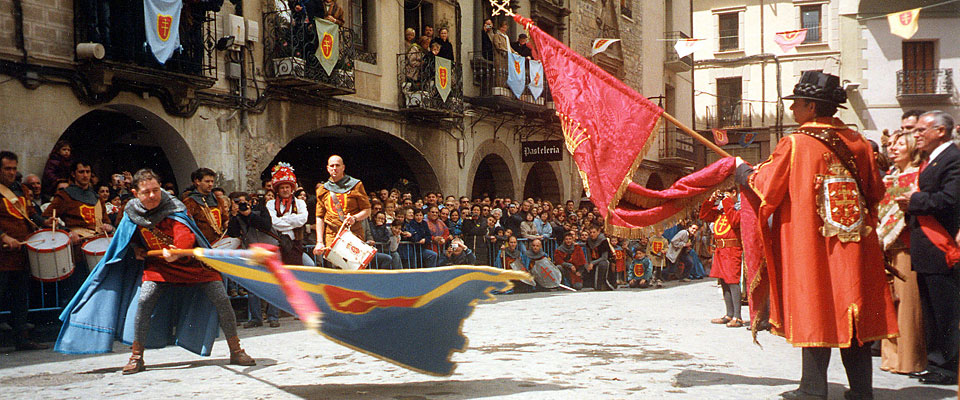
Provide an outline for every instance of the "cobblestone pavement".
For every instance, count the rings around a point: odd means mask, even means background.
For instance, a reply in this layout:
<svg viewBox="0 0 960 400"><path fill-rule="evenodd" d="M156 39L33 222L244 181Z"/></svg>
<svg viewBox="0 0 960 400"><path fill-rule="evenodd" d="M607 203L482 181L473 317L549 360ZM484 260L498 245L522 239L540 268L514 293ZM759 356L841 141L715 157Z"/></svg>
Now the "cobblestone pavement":
<svg viewBox="0 0 960 400"><path fill-rule="evenodd" d="M254 367L227 366L227 346L220 340L210 357L199 357L177 347L146 351L147 371L134 376L122 376L119 371L127 359L129 348L118 344L113 355L69 356L48 351L0 353L0 397L11 399L89 399L111 397L253 399L453 399L476 398L544 399L641 398L714 399L769 399L798 386L800 353L781 338L764 333L758 338L762 347L753 344L748 331L710 324L708 319L722 315L723 306L718 286L708 280L656 290L621 290L614 292L592 292L507 295L492 303L481 304L462 327L470 342L467 351L452 356L460 364L453 376L442 378L419 374L347 349L303 329L298 320L284 319L282 328L241 329L242 344L259 363ZM877 399L936 399L957 397L956 387L923 385L910 378L879 371L879 358L874 358L874 383ZM841 398L847 384L838 352L834 350L829 373L831 398Z"/></svg>

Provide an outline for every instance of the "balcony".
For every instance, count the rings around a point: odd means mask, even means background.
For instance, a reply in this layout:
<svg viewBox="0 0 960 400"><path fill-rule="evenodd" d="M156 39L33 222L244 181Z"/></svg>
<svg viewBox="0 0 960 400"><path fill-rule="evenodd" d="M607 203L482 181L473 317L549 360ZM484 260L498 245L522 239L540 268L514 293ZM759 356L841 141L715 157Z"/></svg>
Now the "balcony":
<svg viewBox="0 0 960 400"><path fill-rule="evenodd" d="M665 32L665 35L665 61L665 67L676 72L682 72L691 70L693 67L693 59L691 54L681 58L679 57L675 48L678 39L689 39L690 37L684 33L679 31Z"/></svg>
<svg viewBox="0 0 960 400"><path fill-rule="evenodd" d="M949 99L953 96L954 88L953 82L952 69L939 69L935 70L901 70L897 72L897 97L900 102L936 102L945 101Z"/></svg>
<svg viewBox="0 0 960 400"><path fill-rule="evenodd" d="M706 107L705 123L707 128L726 129L745 128L752 127L753 103L734 103L736 104L709 106Z"/></svg>
<svg viewBox="0 0 960 400"><path fill-rule="evenodd" d="M462 118L464 109L462 73L462 65L458 62L453 62L447 77L450 90L445 101L442 96L438 87L438 78L442 79L442 74L438 77L435 58L432 54L415 51L409 54L405 53L397 55L399 97L399 105L400 111L409 116L421 118Z"/></svg>
<svg viewBox="0 0 960 400"><path fill-rule="evenodd" d="M676 127L671 126L667 127L665 121L660 127L659 156L659 163L667 165L682 168L693 167L697 164L694 159L694 147L692 138L680 132Z"/></svg>
<svg viewBox="0 0 960 400"><path fill-rule="evenodd" d="M508 72L505 65L501 65L478 52L471 52L470 56L473 73L473 84L480 88L478 96L467 98L468 102L475 106L490 109L496 112L516 114L531 117L550 118L556 115L552 99L545 77L542 76L544 89L539 98L535 99L528 86L531 81L528 68L525 72L525 86L520 98L516 97L506 84ZM500 60L506 60L505 52L500 53Z"/></svg>
<svg viewBox="0 0 960 400"><path fill-rule="evenodd" d="M355 56L354 33L350 28L339 27L339 59L330 74L322 67L316 53L319 46L319 41L314 23L299 22L289 10L282 10L263 14L264 40L264 71L266 79L272 86L304 91L323 96L335 96L355 93L355 81L354 62Z"/></svg>
<svg viewBox="0 0 960 400"><path fill-rule="evenodd" d="M116 86L123 86L141 91L148 89L164 90L177 99L175 103L184 103L184 99L191 98L194 90L212 87L217 78L216 53L214 49L216 42L217 16L216 12L204 10L201 6L183 8L179 28L179 38L181 46L163 65L158 62L148 47L144 45L145 33L143 7L122 8L118 11L128 13L125 24L118 23L122 16L114 15L112 20L98 25L95 17L90 17L83 1L74 1L75 18L74 31L74 48L80 43L98 43L104 46L105 54L103 59L85 58L77 54L78 70L88 82L92 93L101 94L109 92L116 93Z"/></svg>

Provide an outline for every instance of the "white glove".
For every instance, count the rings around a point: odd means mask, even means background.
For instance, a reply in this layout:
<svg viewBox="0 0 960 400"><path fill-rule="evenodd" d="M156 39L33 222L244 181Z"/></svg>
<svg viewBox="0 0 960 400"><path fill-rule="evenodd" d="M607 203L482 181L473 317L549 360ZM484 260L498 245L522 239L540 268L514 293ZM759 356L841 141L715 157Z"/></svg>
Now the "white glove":
<svg viewBox="0 0 960 400"><path fill-rule="evenodd" d="M745 162L741 157L737 156L735 159L735 167L739 167L741 165L745 163Z"/></svg>

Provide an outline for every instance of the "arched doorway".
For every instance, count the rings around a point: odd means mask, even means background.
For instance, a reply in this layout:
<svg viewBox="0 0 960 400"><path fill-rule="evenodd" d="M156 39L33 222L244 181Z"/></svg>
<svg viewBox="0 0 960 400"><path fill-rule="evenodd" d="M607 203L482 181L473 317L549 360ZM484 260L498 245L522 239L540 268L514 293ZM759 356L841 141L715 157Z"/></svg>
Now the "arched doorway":
<svg viewBox="0 0 960 400"><path fill-rule="evenodd" d="M523 198L539 198L543 200L548 200L556 204L561 201L562 192L555 172L551 166L545 162L536 162L530 169L525 180L523 194Z"/></svg>
<svg viewBox="0 0 960 400"><path fill-rule="evenodd" d="M108 183L112 174L126 171L135 172L142 168L150 168L157 172L165 182L172 182L178 191L188 186L190 173L199 167L189 147L176 129L158 116L140 107L129 105L111 105L100 109L88 112L73 122L62 134L59 140L68 140L72 145L74 156L85 159L92 163L93 172L97 175L102 183Z"/></svg>
<svg viewBox="0 0 960 400"><path fill-rule="evenodd" d="M647 180L645 187L652 190L664 190L665 188L663 181L657 173L652 173Z"/></svg>
<svg viewBox="0 0 960 400"><path fill-rule="evenodd" d="M286 162L292 164L301 186L311 191L317 183L327 180L329 176L326 170L326 161L332 155L336 154L342 157L346 166L346 174L361 180L368 191L397 187L400 182L405 179L410 183L405 185L417 197L421 191L436 191L440 189L439 181L432 167L421 152L402 139L385 132L362 126L343 125L327 127L299 136L282 148L269 164L261 173L261 181L270 180L271 170L278 162Z"/></svg>
<svg viewBox="0 0 960 400"><path fill-rule="evenodd" d="M488 154L479 162L475 175L471 193L471 198L480 198L487 196L492 198L499 197L513 197L515 193L511 174L508 166L502 157L496 154Z"/></svg>

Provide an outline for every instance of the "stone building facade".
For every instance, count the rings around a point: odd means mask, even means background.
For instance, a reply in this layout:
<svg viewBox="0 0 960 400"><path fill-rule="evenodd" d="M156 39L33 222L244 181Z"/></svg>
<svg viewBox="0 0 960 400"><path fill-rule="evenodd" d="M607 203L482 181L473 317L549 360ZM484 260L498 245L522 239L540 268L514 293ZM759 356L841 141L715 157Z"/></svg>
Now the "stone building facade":
<svg viewBox="0 0 960 400"><path fill-rule="evenodd" d="M340 0L345 22L339 30L340 60L329 74L314 59L321 38L297 25L297 11L284 9L285 1L249 0L187 3L180 20L181 48L167 64L159 65L142 45L142 9L132 5L110 11L110 42L102 60L87 46L106 24L90 23L91 7L116 3L98 0L43 0L31 2L0 0L0 148L18 153L24 173L39 173L58 139L72 140L77 153L93 160L100 175L150 165L181 189L189 185L189 173L200 166L217 170L227 191L258 189L268 170L278 161L292 162L305 188L327 178L323 166L328 155L342 154L350 174L365 180L369 189L405 184L421 189L459 195L535 196L554 200L579 199L583 190L570 154L555 162L521 162L521 142L563 139L548 95L535 100L527 92L521 100L501 91L480 51L480 28L490 9L486 2ZM585 27L603 7L624 41L613 55L621 60L616 74L646 96L657 96L670 87L676 97L675 113L683 120L692 120L692 73L667 71L662 36L666 25L662 2L620 2L580 0L521 0L513 6L584 55L596 33ZM406 52L401 32L408 26L420 31L427 25L448 28L455 55L447 76L452 90L445 100L438 94L434 70ZM683 172L684 163L662 164L654 151L639 174L661 173L657 179L667 184ZM679 4L672 16L689 31L689 11ZM521 29L511 22L512 41ZM632 17L622 15L622 8L632 8Z"/></svg>

